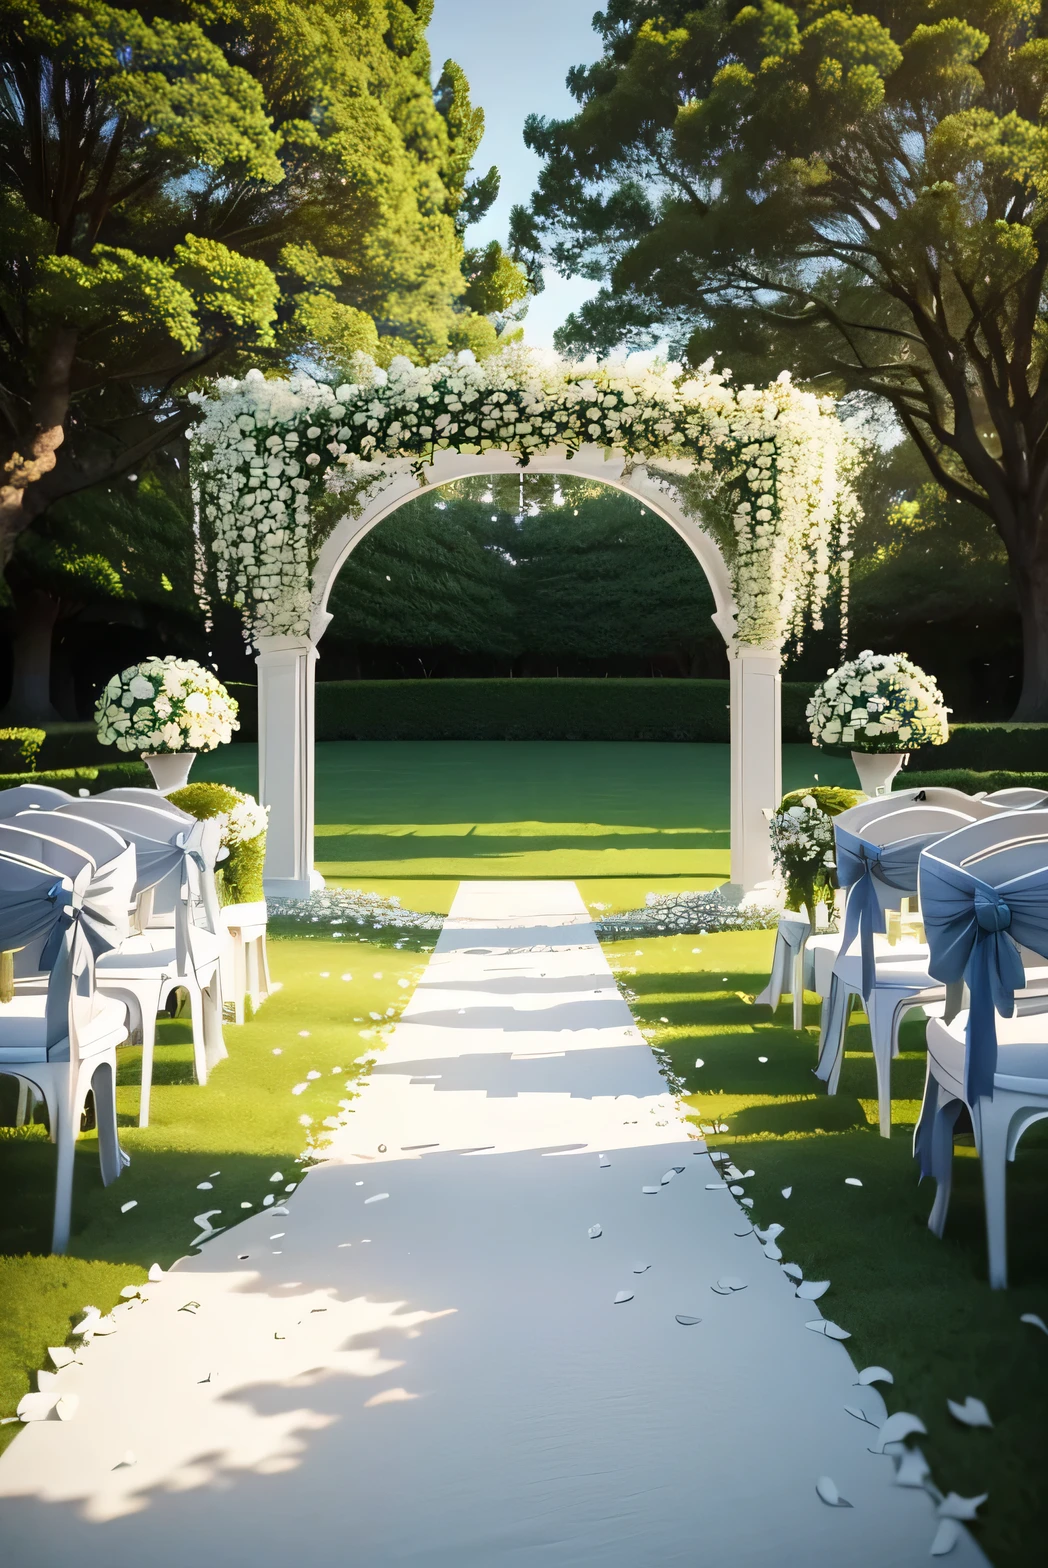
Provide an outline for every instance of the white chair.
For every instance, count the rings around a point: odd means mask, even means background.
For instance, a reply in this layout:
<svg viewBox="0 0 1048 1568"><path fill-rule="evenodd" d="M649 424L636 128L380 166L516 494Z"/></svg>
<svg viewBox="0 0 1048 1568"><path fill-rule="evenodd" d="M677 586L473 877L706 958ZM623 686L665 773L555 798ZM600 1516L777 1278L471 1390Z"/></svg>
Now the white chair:
<svg viewBox="0 0 1048 1568"><path fill-rule="evenodd" d="M986 794L983 798L986 804L999 811L1042 809L1048 808L1048 791L1030 787L1013 787Z"/></svg>
<svg viewBox="0 0 1048 1568"><path fill-rule="evenodd" d="M970 818L956 810L921 803L878 816L862 809L866 820L857 823L850 812L853 828L835 825L838 877L848 889L844 931L823 1011L817 1077L826 1082L829 1094L837 1093L844 1056L845 1039L853 1001L861 996L869 1022L877 1083L880 1135L891 1136L891 1061L898 1052L898 1031L907 1010L947 1000L928 971L928 950L923 943L909 938L893 946L876 944L876 935L883 931L885 910L899 906L904 895L917 893L919 854L932 841L968 824ZM851 951L858 940L859 952Z"/></svg>
<svg viewBox="0 0 1048 1568"><path fill-rule="evenodd" d="M768 984L754 1000L756 1005L766 1005L776 1012L784 992L792 996L792 1023L795 1031L803 1027L803 998L805 987L804 963L806 946L811 935L812 928L806 914L787 910L778 921L771 973Z"/></svg>
<svg viewBox="0 0 1048 1568"><path fill-rule="evenodd" d="M185 823L196 820L192 815L171 802L165 795L154 789L127 786L115 788L100 792L92 798L98 800L118 801L146 806L163 811Z"/></svg>
<svg viewBox="0 0 1048 1568"><path fill-rule="evenodd" d="M138 865L137 896L151 891L161 895L161 906L118 950L102 955L97 964L99 984L108 994L121 995L131 1006L133 1028L140 1029L143 1048L140 1125L148 1125L156 1015L169 993L181 988L189 999L197 1083L205 1084L210 1070L228 1054L223 1037L221 965L227 939L220 927L213 872L221 831L217 821L192 822L189 829L154 807L94 798L62 808L60 816L72 818L83 814L84 820L109 826L135 847Z"/></svg>
<svg viewBox="0 0 1048 1568"><path fill-rule="evenodd" d="M0 945L5 950L18 949L19 968L32 980L47 972L47 989L21 988L16 977L14 1000L0 1004L0 1072L30 1083L47 1105L52 1141L57 1145L56 1192L51 1250L64 1253L69 1240L75 1144L88 1091L94 1098L102 1178L106 1186L119 1177L128 1160L119 1147L115 1105L116 1048L127 1036L125 1007L95 992L92 953L81 924L80 907L91 876L86 864L75 879L59 875L48 866L0 855Z"/></svg>
<svg viewBox="0 0 1048 1568"><path fill-rule="evenodd" d="M72 802L76 797L53 787L31 784L23 784L0 792L0 817L5 818L34 807L47 810Z"/></svg>
<svg viewBox="0 0 1048 1568"><path fill-rule="evenodd" d="M938 842L921 857L920 888L933 974L946 983L966 982L970 1005L949 1023L929 1020L926 1091L913 1146L924 1176L934 1177L938 1188L928 1227L942 1236L950 1199L954 1127L964 1108L970 1116L982 1169L991 1288L1007 1286L1006 1167L1026 1129L1048 1115L1048 1013L1017 1008L1030 975L1023 956L1048 958L1048 810L1029 810L978 823Z"/></svg>

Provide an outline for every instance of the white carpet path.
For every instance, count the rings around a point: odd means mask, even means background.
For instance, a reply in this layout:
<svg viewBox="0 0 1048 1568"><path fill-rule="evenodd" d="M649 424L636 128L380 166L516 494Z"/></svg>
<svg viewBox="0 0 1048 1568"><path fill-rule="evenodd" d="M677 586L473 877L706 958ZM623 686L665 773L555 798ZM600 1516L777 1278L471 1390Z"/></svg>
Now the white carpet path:
<svg viewBox="0 0 1048 1568"><path fill-rule="evenodd" d="M682 1120L617 989L573 883L464 883L424 976L326 1162L288 1199L288 1215L256 1214L182 1261L60 1377L81 1399L75 1420L29 1425L0 1461L0 1533L7 1561L82 1568L331 1565L376 1568L660 1568L728 1563L783 1568L904 1568L926 1562L937 1521L928 1495L893 1484L894 1461L868 1452L876 1431L844 1410L860 1403L876 1421L885 1410L875 1389L858 1389L847 1347L804 1328L820 1309L801 1300L753 1236L737 1237L744 1215ZM853 1507L827 1508L814 1487L827 1474ZM965 1535L949 1559L963 1568L986 1560ZM710 1288L722 1275L741 1277L748 1288L723 1297Z"/></svg>

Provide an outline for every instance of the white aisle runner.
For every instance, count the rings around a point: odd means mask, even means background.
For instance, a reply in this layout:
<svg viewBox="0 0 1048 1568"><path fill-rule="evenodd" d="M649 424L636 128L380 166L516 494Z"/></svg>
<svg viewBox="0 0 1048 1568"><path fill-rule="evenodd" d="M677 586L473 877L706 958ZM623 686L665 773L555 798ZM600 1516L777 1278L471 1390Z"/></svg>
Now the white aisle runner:
<svg viewBox="0 0 1048 1568"><path fill-rule="evenodd" d="M820 1309L794 1298L790 1282L744 1229L744 1212L691 1138L617 990L574 883L463 883L428 968L330 1156L289 1200L287 1214L254 1216L183 1262L62 1377L81 1397L76 1420L28 1426L0 1462L0 1534L10 1560L39 1565L276 1568L307 1561L318 1568L652 1568L729 1563L784 1568L905 1568L926 1562L937 1522L928 1495L893 1485L894 1461L869 1453L877 1430L845 1411L848 1404L883 1417L878 1393L859 1387L846 1346L804 1328ZM826 1474L853 1507L828 1508L815 1491ZM951 1555L958 1566L985 1561L966 1536ZM710 1288L727 1275L747 1287L721 1295Z"/></svg>

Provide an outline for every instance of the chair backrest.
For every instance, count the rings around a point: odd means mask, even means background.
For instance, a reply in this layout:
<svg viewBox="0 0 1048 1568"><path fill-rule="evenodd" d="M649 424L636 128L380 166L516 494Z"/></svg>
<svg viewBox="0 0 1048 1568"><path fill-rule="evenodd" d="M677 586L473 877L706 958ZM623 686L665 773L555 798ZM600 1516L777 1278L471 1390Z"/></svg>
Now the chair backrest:
<svg viewBox="0 0 1048 1568"><path fill-rule="evenodd" d="M80 908L90 880L90 867L86 862L75 878L57 875L50 867L0 853L0 949L45 949L48 954L48 986L45 1013L47 1051L62 1050L67 1039L71 1053L77 1055L80 1029L88 1023L94 1008L94 968L92 951L80 924Z"/></svg>
<svg viewBox="0 0 1048 1568"><path fill-rule="evenodd" d="M1048 811L1026 810L976 822L935 843L922 854L919 875L921 905L930 951L929 969L934 977L949 984L963 979L969 987L965 1081L969 1103L992 1094L997 1052L996 1013L1009 1017L1014 1009L1014 993L1026 983L1021 948L1048 959Z"/></svg>
<svg viewBox="0 0 1048 1568"><path fill-rule="evenodd" d="M92 798L99 800L121 801L133 804L140 804L159 810L184 822L192 822L195 818L173 803L157 790L130 786L115 788L100 792Z"/></svg>
<svg viewBox="0 0 1048 1568"><path fill-rule="evenodd" d="M942 808L962 812L970 819L978 820L995 814L993 809L986 806L982 797L970 796L951 787L934 787L894 791L886 796L872 798L842 812L833 819L835 826L839 824L855 834L869 821L878 820L887 815L920 806Z"/></svg>
<svg viewBox="0 0 1048 1568"><path fill-rule="evenodd" d="M1005 810L1009 811L1048 808L1048 791L1030 787L1014 787L992 792L983 797L986 804L997 810Z"/></svg>
<svg viewBox="0 0 1048 1568"><path fill-rule="evenodd" d="M84 904L84 921L86 933L96 955L123 942L130 935L130 918L137 875L136 849L108 827L82 819L69 812L48 812L34 811L21 814L5 826L41 836L41 847L35 858L62 869L50 846L58 845L90 857L94 868Z"/></svg>
<svg viewBox="0 0 1048 1568"><path fill-rule="evenodd" d="M33 784L23 784L0 792L0 817L7 818L30 808L53 809L57 806L71 802L75 797L53 787Z"/></svg>

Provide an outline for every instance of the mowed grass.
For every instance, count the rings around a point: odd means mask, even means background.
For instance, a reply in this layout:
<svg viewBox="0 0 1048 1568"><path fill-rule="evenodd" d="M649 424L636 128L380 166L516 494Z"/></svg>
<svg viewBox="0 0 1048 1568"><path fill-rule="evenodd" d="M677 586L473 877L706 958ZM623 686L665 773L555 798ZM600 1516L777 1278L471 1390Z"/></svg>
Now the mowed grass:
<svg viewBox="0 0 1048 1568"><path fill-rule="evenodd" d="M649 938L607 944L607 953L641 1027L685 1082L691 1117L702 1126L728 1125L728 1134L709 1137L710 1146L731 1150L740 1169L756 1171L745 1184L756 1223L784 1225L778 1244L809 1278L833 1282L818 1309L851 1331L848 1347L858 1367L878 1363L894 1373L894 1387L885 1390L888 1407L917 1413L929 1429L921 1444L941 1488L968 1496L990 1492L976 1533L996 1568L1027 1568L1041 1560L1048 1533L1048 1492L1043 1483L1044 1428L1048 1409L1048 1337L1019 1320L1028 1311L1048 1319L1048 1254L1044 1245L1048 1162L1048 1126L1028 1132L1008 1173L1010 1290L996 1293L987 1286L980 1168L970 1139L959 1149L947 1233L940 1242L926 1228L935 1188L918 1182L910 1144L924 1083L923 1023L907 1025L893 1073L893 1137L885 1141L878 1134L874 1069L865 1019L855 1013L838 1095L831 1097L812 1075L817 1053L817 1009L810 997L804 1032L792 1031L788 1000L775 1016L750 1000L767 982L774 934L761 932ZM990 1431L965 1429L949 1415L946 1403L973 1394L986 1402L995 1426ZM754 1245L749 1268L769 1267ZM761 1347L753 1346L755 1368L760 1366Z"/></svg>
<svg viewBox="0 0 1048 1568"><path fill-rule="evenodd" d="M72 1240L66 1257L49 1256L56 1155L42 1124L20 1130L0 1126L0 1415L10 1416L39 1368L48 1367L47 1346L63 1344L86 1303L109 1311L124 1285L144 1280L153 1261L165 1266L188 1251L199 1229L192 1216L217 1207L214 1225L230 1225L263 1206L264 1197L300 1180L314 1159L307 1140L324 1141L325 1119L339 1115L339 1102L354 1099L359 1057L373 1049L411 994L435 938L397 948L390 932L385 943L353 937L271 941L271 969L283 986L245 1026L224 1028L230 1057L216 1068L203 1088L193 1081L189 1023L177 1019L159 1024L149 1129L137 1128L140 1051L129 1047L118 1052L118 1113L121 1141L132 1163L117 1182L104 1189L99 1176L96 1135L84 1134L77 1146ZM0 1079L7 1121L13 1107L13 1080ZM0 1426L0 1448L20 1429ZM295 1096L291 1087L304 1081L310 1086ZM120 1207L133 1199L137 1205L124 1215ZM278 1169L285 1180L270 1182ZM212 1190L197 1190L208 1179Z"/></svg>
<svg viewBox="0 0 1048 1568"><path fill-rule="evenodd" d="M708 889L729 876L729 746L682 743L554 742L373 742L323 742L316 747L316 865L331 883L360 887L467 878L641 879L647 892L659 883ZM825 782L856 783L850 762L819 756L810 746L783 747L784 789L811 782L813 768ZM257 788L257 748L239 744L198 759L193 777L220 779L252 791Z"/></svg>

